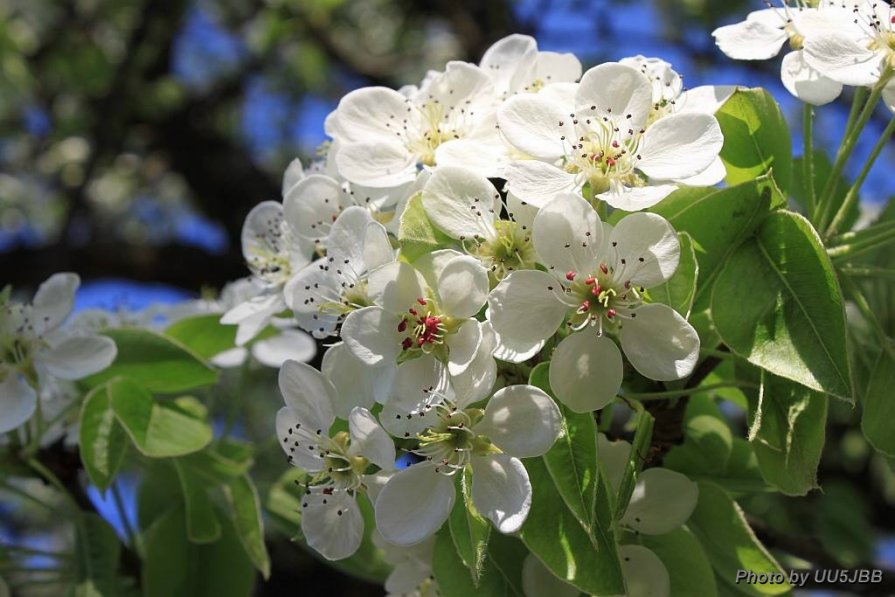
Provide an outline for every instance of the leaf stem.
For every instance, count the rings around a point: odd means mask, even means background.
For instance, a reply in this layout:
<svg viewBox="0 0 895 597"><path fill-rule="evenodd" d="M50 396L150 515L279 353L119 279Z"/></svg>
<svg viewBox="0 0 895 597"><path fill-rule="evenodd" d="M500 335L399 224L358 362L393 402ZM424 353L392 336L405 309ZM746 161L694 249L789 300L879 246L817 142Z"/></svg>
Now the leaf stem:
<svg viewBox="0 0 895 597"><path fill-rule="evenodd" d="M841 262L847 259L851 259L859 255L876 250L895 242L895 223L887 223L853 233L847 233L841 237L847 242L828 248L827 253L834 262ZM847 241L854 238L852 242Z"/></svg>
<svg viewBox="0 0 895 597"><path fill-rule="evenodd" d="M815 110L813 105L806 103L803 106L803 157L802 161L803 171L803 180L805 181L806 199L806 204L805 209L807 214L813 214L816 207L816 199L814 158L813 141L813 129Z"/></svg>
<svg viewBox="0 0 895 597"><path fill-rule="evenodd" d="M722 382L718 383L677 390L671 390L658 392L640 393L629 393L625 394L625 398L634 399L642 401L676 398L687 396L697 393L712 391L725 388L758 388L758 384L747 382Z"/></svg>

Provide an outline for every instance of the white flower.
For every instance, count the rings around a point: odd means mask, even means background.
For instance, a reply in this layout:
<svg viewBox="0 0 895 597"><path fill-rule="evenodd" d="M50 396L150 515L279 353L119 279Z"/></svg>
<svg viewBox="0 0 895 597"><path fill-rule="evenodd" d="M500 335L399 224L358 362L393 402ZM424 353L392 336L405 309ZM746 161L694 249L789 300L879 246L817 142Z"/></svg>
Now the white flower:
<svg viewBox="0 0 895 597"><path fill-rule="evenodd" d="M432 537L411 547L403 547L394 545L384 540L381 533L375 532L373 536L373 543L383 551L385 560L394 566L385 582L385 589L388 597L439 597L438 585L434 578L432 562L434 556L435 538Z"/></svg>
<svg viewBox="0 0 895 597"><path fill-rule="evenodd" d="M533 268L536 260L529 228L513 220L500 220L501 206L500 195L488 179L469 169L454 167L439 167L432 175L423 189L422 198L423 206L430 220L450 237L460 240L467 253L478 258L496 281L502 280L508 273L516 270Z"/></svg>
<svg viewBox="0 0 895 597"><path fill-rule="evenodd" d="M470 407L469 395L454 396L448 385L443 391L425 384L410 392L393 396L382 416L383 424L399 437L414 437L419 443L414 452L424 460L397 473L389 479L380 493L375 505L377 528L386 540L399 545L413 545L434 534L446 520L456 499L453 475L468 468L472 474L471 496L476 508L504 534L519 531L527 516L531 502L531 487L527 472L519 458L542 456L553 444L560 433L561 416L555 404L547 394L534 386L524 385L508 386L497 391L483 410ZM405 365L423 369L437 362L418 359ZM428 379L424 370L419 378Z"/></svg>
<svg viewBox="0 0 895 597"><path fill-rule="evenodd" d="M842 25L843 18L851 20L849 16L834 9L833 3L828 1L819 8L784 5L778 9L773 7L749 13L745 21L716 29L713 34L719 48L729 57L742 60L764 60L776 56L787 41L793 51L786 54L781 65L781 79L788 91L801 100L814 105L821 105L831 102L841 93L842 84L819 71L805 53L804 47L813 39L824 39Z"/></svg>
<svg viewBox="0 0 895 597"><path fill-rule="evenodd" d="M561 194L542 208L534 220L533 243L547 272L532 270L513 272L489 296L489 318L500 338L520 350L551 337L564 322L571 332L559 343L550 362L549 383L559 399L578 413L601 408L614 398L622 380L622 360L618 349L607 333L616 335L626 356L637 371L653 380L679 379L691 373L698 357L699 337L688 322L667 305L643 302L645 291L670 279L679 262L679 241L668 221L653 213L635 213L622 218L614 228L602 223L591 205L576 195Z"/></svg>
<svg viewBox="0 0 895 597"><path fill-rule="evenodd" d="M329 431L335 419L333 405L336 401L336 389L322 373L303 363L287 361L280 370L279 385L286 405L277 414L276 423L277 435L290 463L314 475L302 499L301 526L308 545L330 560L339 560L350 556L358 549L363 537L364 521L356 501L357 493L369 489L367 470L371 463L388 472L394 468L395 452L392 440L368 410L358 407L352 409L348 418L349 431L337 433L331 437Z"/></svg>
<svg viewBox="0 0 895 597"><path fill-rule="evenodd" d="M340 174L353 183L374 187L393 187L416 180L418 168L468 160L470 147L476 148L480 172L488 176L499 176L505 156L505 148L495 128L494 111L498 101L494 86L488 74L477 66L461 62L449 62L445 71L431 77L408 97L397 91L382 87L363 88L347 94L327 120L327 132L334 140L331 152Z"/></svg>
<svg viewBox="0 0 895 597"><path fill-rule="evenodd" d="M895 64L895 10L889 3L876 0L867 0L859 2L843 2L835 27L826 30L820 35L806 37L804 44L805 59L809 65L831 79L845 85L866 86L874 85L886 71L891 72Z"/></svg>
<svg viewBox="0 0 895 597"><path fill-rule="evenodd" d="M510 144L535 159L512 162L505 170L509 190L525 202L541 207L558 193L569 191L580 192L586 184L591 194L616 208L633 211L654 205L674 190L678 182L707 170L719 154L723 141L719 125L713 116L701 113L682 113L668 115L647 126L653 103L652 84L636 69L616 63L607 63L586 71L577 89L574 112L560 102L536 95L518 95L508 99L498 111L499 129Z"/></svg>
<svg viewBox="0 0 895 597"><path fill-rule="evenodd" d="M489 288L487 272L478 260L451 250L441 250L418 259L413 265L402 262L389 263L371 272L368 278L368 295L375 304L349 313L342 326L341 335L349 349L366 364L393 366L397 363L424 354L435 354L448 365L453 375L463 373L474 359L482 342L481 329L474 317L485 304Z"/></svg>
<svg viewBox="0 0 895 597"><path fill-rule="evenodd" d="M497 41L485 51L479 65L490 77L498 94L503 98L516 93L527 92L537 92L549 84L575 82L582 76L582 66L573 54L538 51L536 40L530 36L514 34Z"/></svg>
<svg viewBox="0 0 895 597"><path fill-rule="evenodd" d="M75 291L80 283L79 277L72 273L59 273L52 276L39 287L31 304L12 303L7 295L0 297L0 432L6 432L24 423L33 415L37 402L37 389L43 385L40 379L49 376L65 380L76 380L105 369L115 358L117 350L113 341L107 337L90 334L71 333L60 327L73 309Z"/></svg>
<svg viewBox="0 0 895 597"><path fill-rule="evenodd" d="M286 302L300 326L319 337L325 337L332 334L342 317L349 312L372 304L367 294L367 275L370 270L395 260L395 252L392 248L385 228L373 220L369 212L359 207L349 207L340 214L328 230L326 239L327 255L299 271L285 286L284 293Z"/></svg>

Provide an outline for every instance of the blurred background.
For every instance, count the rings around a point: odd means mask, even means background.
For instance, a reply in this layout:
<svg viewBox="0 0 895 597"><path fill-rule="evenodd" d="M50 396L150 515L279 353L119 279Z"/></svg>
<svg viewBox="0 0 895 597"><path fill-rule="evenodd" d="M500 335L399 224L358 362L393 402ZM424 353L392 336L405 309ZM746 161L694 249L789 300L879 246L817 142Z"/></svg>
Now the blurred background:
<svg viewBox="0 0 895 597"><path fill-rule="evenodd" d="M801 145L800 108L779 83L779 60L757 63L733 62L716 50L710 34L715 27L743 19L748 11L765 7L759 0L217 0L0 0L0 285L32 290L55 271L75 271L84 281L77 305L125 311L198 296L246 274L238 238L245 214L260 201L280 198L280 178L288 162L298 156L307 165L324 141L323 120L345 93L360 86L417 84L428 69L441 69L449 58L476 62L495 40L514 32L533 34L542 50L574 52L586 66L637 54L660 57L672 63L688 87L711 83L766 87L773 93L793 127L795 153ZM819 537L828 551L851 565L874 563L895 567L893 548L895 485L891 463L873 453L850 424L851 410L835 415L821 482L827 491L804 499L825 501L810 511L822 521L800 519L798 501L768 496L750 506L774 527ZM340 579L286 542L272 549L275 567L270 590L323 587L338 595L382 590ZM863 204L870 211L878 210L894 191L892 146L882 155L864 187ZM816 146L834 152L847 115L850 94L818 112ZM860 165L890 115L880 110L863 137L853 164Z"/></svg>

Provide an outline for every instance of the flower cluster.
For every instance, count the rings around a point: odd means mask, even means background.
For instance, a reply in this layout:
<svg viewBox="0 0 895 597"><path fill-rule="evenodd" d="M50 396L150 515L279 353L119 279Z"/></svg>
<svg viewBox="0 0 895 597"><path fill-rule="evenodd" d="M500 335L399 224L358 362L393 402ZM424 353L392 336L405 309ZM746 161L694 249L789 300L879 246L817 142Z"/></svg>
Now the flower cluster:
<svg viewBox="0 0 895 597"><path fill-rule="evenodd" d="M532 486L523 459L545 455L562 432L561 405L580 414L600 409L615 399L626 376L666 382L690 375L699 354L699 337L683 315L657 300L657 288L671 280L680 259L680 240L668 220L646 211L681 185L714 185L726 175L718 154L724 141L714 112L733 90L707 87L684 91L680 76L664 61L637 56L585 71L573 56L539 51L533 39L516 34L494 44L478 65L453 61L418 85L396 91L376 86L348 93L325 122L330 141L324 161L305 172L296 161L285 174L283 201L262 203L248 216L243 237L245 255L260 292L226 313L223 321L240 324L240 339L250 338L275 315L288 310L298 325L319 338L334 338L319 370L288 360L280 371L280 386L286 405L277 415L277 435L290 463L306 472L301 523L308 544L329 560L349 557L362 542L365 527L357 499L371 502L378 540L396 548L429 543L461 498L505 534L519 532L532 505ZM528 382L527 370L548 360L551 395Z"/></svg>

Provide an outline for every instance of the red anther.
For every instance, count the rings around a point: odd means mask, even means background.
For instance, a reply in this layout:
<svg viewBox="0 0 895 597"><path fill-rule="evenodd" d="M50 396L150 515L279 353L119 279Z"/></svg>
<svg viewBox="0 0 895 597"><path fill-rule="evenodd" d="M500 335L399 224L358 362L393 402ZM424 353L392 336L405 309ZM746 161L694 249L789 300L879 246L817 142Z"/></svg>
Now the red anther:
<svg viewBox="0 0 895 597"><path fill-rule="evenodd" d="M595 278L592 276L588 276L585 280L585 284L588 285L593 285L595 282Z"/></svg>
<svg viewBox="0 0 895 597"><path fill-rule="evenodd" d="M405 350L411 348L411 347L413 343L411 339L412 338L406 337L402 342L402 348Z"/></svg>
<svg viewBox="0 0 895 597"><path fill-rule="evenodd" d="M415 309L411 308L407 310L411 315L415 316L419 314L418 313Z"/></svg>
<svg viewBox="0 0 895 597"><path fill-rule="evenodd" d="M890 18L890 22L893 24L895 24L895 16L893 16Z"/></svg>
<svg viewBox="0 0 895 597"><path fill-rule="evenodd" d="M585 313L589 311L590 309L590 301L588 300L584 300L586 301L583 301L580 308L580 312Z"/></svg>
<svg viewBox="0 0 895 597"><path fill-rule="evenodd" d="M606 314L607 318L611 319L616 316L617 312L613 309L611 308L607 310Z"/></svg>
<svg viewBox="0 0 895 597"><path fill-rule="evenodd" d="M566 273L566 279L570 281L574 280L577 274L574 271L570 271Z"/></svg>
<svg viewBox="0 0 895 597"><path fill-rule="evenodd" d="M602 273L607 274L608 274L608 268L605 264L601 263L599 267Z"/></svg>
<svg viewBox="0 0 895 597"><path fill-rule="evenodd" d="M606 160L606 163L611 167L616 165L616 160L610 157L609 156Z"/></svg>
<svg viewBox="0 0 895 597"><path fill-rule="evenodd" d="M420 336L417 340L417 344L418 346L422 346L425 342L426 341L425 338L421 337Z"/></svg>
<svg viewBox="0 0 895 597"><path fill-rule="evenodd" d="M597 284L592 288L591 293L595 296L599 296L602 291L602 289L601 285Z"/></svg>
<svg viewBox="0 0 895 597"><path fill-rule="evenodd" d="M333 488L331 487L325 487L322 491L323 494L326 495L332 495L333 493Z"/></svg>
<svg viewBox="0 0 895 597"><path fill-rule="evenodd" d="M612 147L617 148L620 146L617 140L616 140L612 142Z"/></svg>
<svg viewBox="0 0 895 597"><path fill-rule="evenodd" d="M422 306L425 306L427 303L427 301L423 298L416 298L417 302Z"/></svg>
<svg viewBox="0 0 895 597"><path fill-rule="evenodd" d="M397 328L399 333L403 333L407 328L407 321L406 319L402 319Z"/></svg>
<svg viewBox="0 0 895 597"><path fill-rule="evenodd" d="M630 281L625 281L624 286L625 289L630 289L631 283Z"/></svg>

